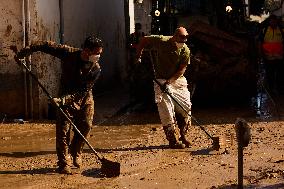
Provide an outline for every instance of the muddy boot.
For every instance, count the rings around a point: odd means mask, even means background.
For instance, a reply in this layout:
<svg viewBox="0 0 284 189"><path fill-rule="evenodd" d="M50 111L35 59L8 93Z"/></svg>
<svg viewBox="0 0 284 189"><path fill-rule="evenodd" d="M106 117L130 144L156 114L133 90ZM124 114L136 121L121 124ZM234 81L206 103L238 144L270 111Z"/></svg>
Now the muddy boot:
<svg viewBox="0 0 284 189"><path fill-rule="evenodd" d="M169 142L169 147L173 149L184 149L185 147L185 145L181 142L177 140L176 134L175 130L174 125L169 125L167 126L163 126L163 129L165 133L166 137L166 138Z"/></svg>
<svg viewBox="0 0 284 189"><path fill-rule="evenodd" d="M180 132L180 136L179 141L180 141L188 148L191 144L187 138L186 135L187 135L189 126L191 126L191 119L188 117L184 117L180 114L176 114L176 118L177 124L179 128Z"/></svg>
<svg viewBox="0 0 284 189"><path fill-rule="evenodd" d="M75 131L74 130L74 135L70 145L69 147L71 156L73 157L73 165L78 168L80 168L82 165L82 157L81 155L83 151L83 147L85 143L85 140ZM77 124L80 125L80 131L83 136L87 139L89 138L89 133L91 129L92 121L92 119L87 118L89 119L83 117L82 119L86 121L83 121L81 119L81 122ZM87 115L90 117L94 116L93 115L93 113L89 114ZM92 109L88 111L92 111L94 110L90 107L88 107Z"/></svg>
<svg viewBox="0 0 284 189"><path fill-rule="evenodd" d="M176 142L169 142L169 147L172 149L182 149L186 148L185 144L181 143L183 142L178 141Z"/></svg>
<svg viewBox="0 0 284 189"><path fill-rule="evenodd" d="M186 148L188 148L192 145L191 144L188 139L187 140L185 136L181 136L179 139L179 141L180 141L184 144Z"/></svg>
<svg viewBox="0 0 284 189"><path fill-rule="evenodd" d="M59 166L57 172L60 174L66 174L71 175L72 173L71 169L69 165L64 165L66 166Z"/></svg>
<svg viewBox="0 0 284 189"><path fill-rule="evenodd" d="M59 168L58 167L58 172L61 174L72 174L71 172L70 165L71 161L71 157L69 153L67 152L69 151L67 146L63 146L57 145L57 156L58 160L57 164Z"/></svg>
<svg viewBox="0 0 284 189"><path fill-rule="evenodd" d="M81 155L75 155L77 156L73 156L73 165L78 168L80 168L82 165L82 160Z"/></svg>
<svg viewBox="0 0 284 189"><path fill-rule="evenodd" d="M82 164L82 159L81 155L83 147L83 144L81 143L75 142L73 142L77 140L73 140L70 146L70 151L73 161L73 165L78 168L81 168Z"/></svg>
<svg viewBox="0 0 284 189"><path fill-rule="evenodd" d="M57 161L58 169L58 173L63 174L72 174L70 166L70 162L71 158L69 154L62 153L58 153L58 163Z"/></svg>

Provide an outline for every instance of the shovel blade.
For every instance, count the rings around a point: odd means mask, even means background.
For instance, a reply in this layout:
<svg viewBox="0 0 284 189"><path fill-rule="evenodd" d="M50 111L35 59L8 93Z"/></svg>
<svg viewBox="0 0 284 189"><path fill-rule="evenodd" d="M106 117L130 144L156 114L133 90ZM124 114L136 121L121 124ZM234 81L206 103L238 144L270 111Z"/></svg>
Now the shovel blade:
<svg viewBox="0 0 284 189"><path fill-rule="evenodd" d="M104 158L102 158L101 161L102 166L101 167L101 174L109 178L112 177L116 177L120 175L120 163L111 161Z"/></svg>
<svg viewBox="0 0 284 189"><path fill-rule="evenodd" d="M219 151L220 149L220 142L219 137L212 137L213 142L212 145L212 150L214 150Z"/></svg>

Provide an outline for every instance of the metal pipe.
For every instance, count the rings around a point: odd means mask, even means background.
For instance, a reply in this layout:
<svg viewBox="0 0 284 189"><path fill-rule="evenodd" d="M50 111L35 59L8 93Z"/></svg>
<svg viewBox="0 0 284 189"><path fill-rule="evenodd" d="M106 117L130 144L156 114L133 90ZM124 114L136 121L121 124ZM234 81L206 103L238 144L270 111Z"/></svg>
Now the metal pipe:
<svg viewBox="0 0 284 189"><path fill-rule="evenodd" d="M245 14L246 17L250 17L250 11L249 13L250 7L250 1L248 0L244 0L245 6L245 11L246 9Z"/></svg>
<svg viewBox="0 0 284 189"><path fill-rule="evenodd" d="M243 145L241 140L239 143L238 141L238 187L236 188L240 189L243 189ZM242 135L240 134L242 133L238 133L239 135ZM241 139L242 136L240 136Z"/></svg>
<svg viewBox="0 0 284 189"><path fill-rule="evenodd" d="M243 189L243 151L244 143L245 129L242 122L239 120L237 120L235 125L236 129L236 133L238 146L238 158L237 156L238 162L238 182L237 189Z"/></svg>
<svg viewBox="0 0 284 189"><path fill-rule="evenodd" d="M60 43L63 44L64 42L64 19L63 4L63 0L59 0L59 6L60 22Z"/></svg>
<svg viewBox="0 0 284 189"><path fill-rule="evenodd" d="M31 21L30 16L30 2L29 0L25 0L25 14L26 18L25 21L26 28L25 26L26 31L26 35L25 36L26 40L25 41L25 45L28 46L31 44L30 34L31 29L30 25ZM29 75L28 79L29 83L29 87L28 91L29 97L30 118L33 119L34 115L33 102L33 87L32 82L33 84L32 77ZM31 56L29 56L27 60L28 60L30 72L32 70L31 63Z"/></svg>
<svg viewBox="0 0 284 189"><path fill-rule="evenodd" d="M23 74L24 90L24 98L25 114L25 119L27 119L29 114L28 113L28 99L27 82L27 74L26 69L23 68ZM23 36L22 41L23 39L22 44L22 46L25 47L26 45L26 35L25 37L26 31L25 32L26 28L26 24L25 7L25 1L27 0L22 0L22 34Z"/></svg>
<svg viewBox="0 0 284 189"><path fill-rule="evenodd" d="M130 27L130 22L131 24L130 17L130 9L129 7L131 2L129 0L125 0L124 3L124 13L125 17L124 15L125 21L125 35L128 36L129 36L130 32L131 34ZM126 41L127 39L126 44L129 44L129 39L127 36Z"/></svg>

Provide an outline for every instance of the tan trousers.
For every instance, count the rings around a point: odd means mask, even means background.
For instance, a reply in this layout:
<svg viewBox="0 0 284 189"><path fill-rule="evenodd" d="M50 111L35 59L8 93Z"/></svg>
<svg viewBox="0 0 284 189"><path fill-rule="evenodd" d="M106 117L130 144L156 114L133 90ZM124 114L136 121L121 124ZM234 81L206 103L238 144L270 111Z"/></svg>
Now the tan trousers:
<svg viewBox="0 0 284 189"><path fill-rule="evenodd" d="M178 125L180 132L181 137L185 137L188 131L188 128L191 124L191 108L190 93L187 87L187 81L185 77L181 77L173 83L168 86L168 90L171 96L166 93L161 90L158 84L154 82L155 100L157 104L158 109L160 118L162 125L170 131L175 133L176 127L174 126ZM172 96L184 107L185 111L170 97ZM157 80L162 84L166 81L162 79ZM173 134L171 134L166 138L172 138Z"/></svg>

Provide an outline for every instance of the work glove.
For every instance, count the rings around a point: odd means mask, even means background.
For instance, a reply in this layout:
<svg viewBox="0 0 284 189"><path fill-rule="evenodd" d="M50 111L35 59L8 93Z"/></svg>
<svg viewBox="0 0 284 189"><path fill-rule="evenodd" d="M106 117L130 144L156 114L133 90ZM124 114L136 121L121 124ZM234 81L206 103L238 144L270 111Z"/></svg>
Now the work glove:
<svg viewBox="0 0 284 189"><path fill-rule="evenodd" d="M141 64L142 60L141 58L136 58L135 61L135 65Z"/></svg>
<svg viewBox="0 0 284 189"><path fill-rule="evenodd" d="M54 98L50 99L51 104L55 106L59 107L63 105L63 102L61 98Z"/></svg>
<svg viewBox="0 0 284 189"><path fill-rule="evenodd" d="M16 62L16 63L21 64L21 62L20 58L16 55L15 54L14 59Z"/></svg>
<svg viewBox="0 0 284 189"><path fill-rule="evenodd" d="M160 87L163 92L169 92L169 88L167 87L169 87L169 83L167 81L163 83Z"/></svg>

